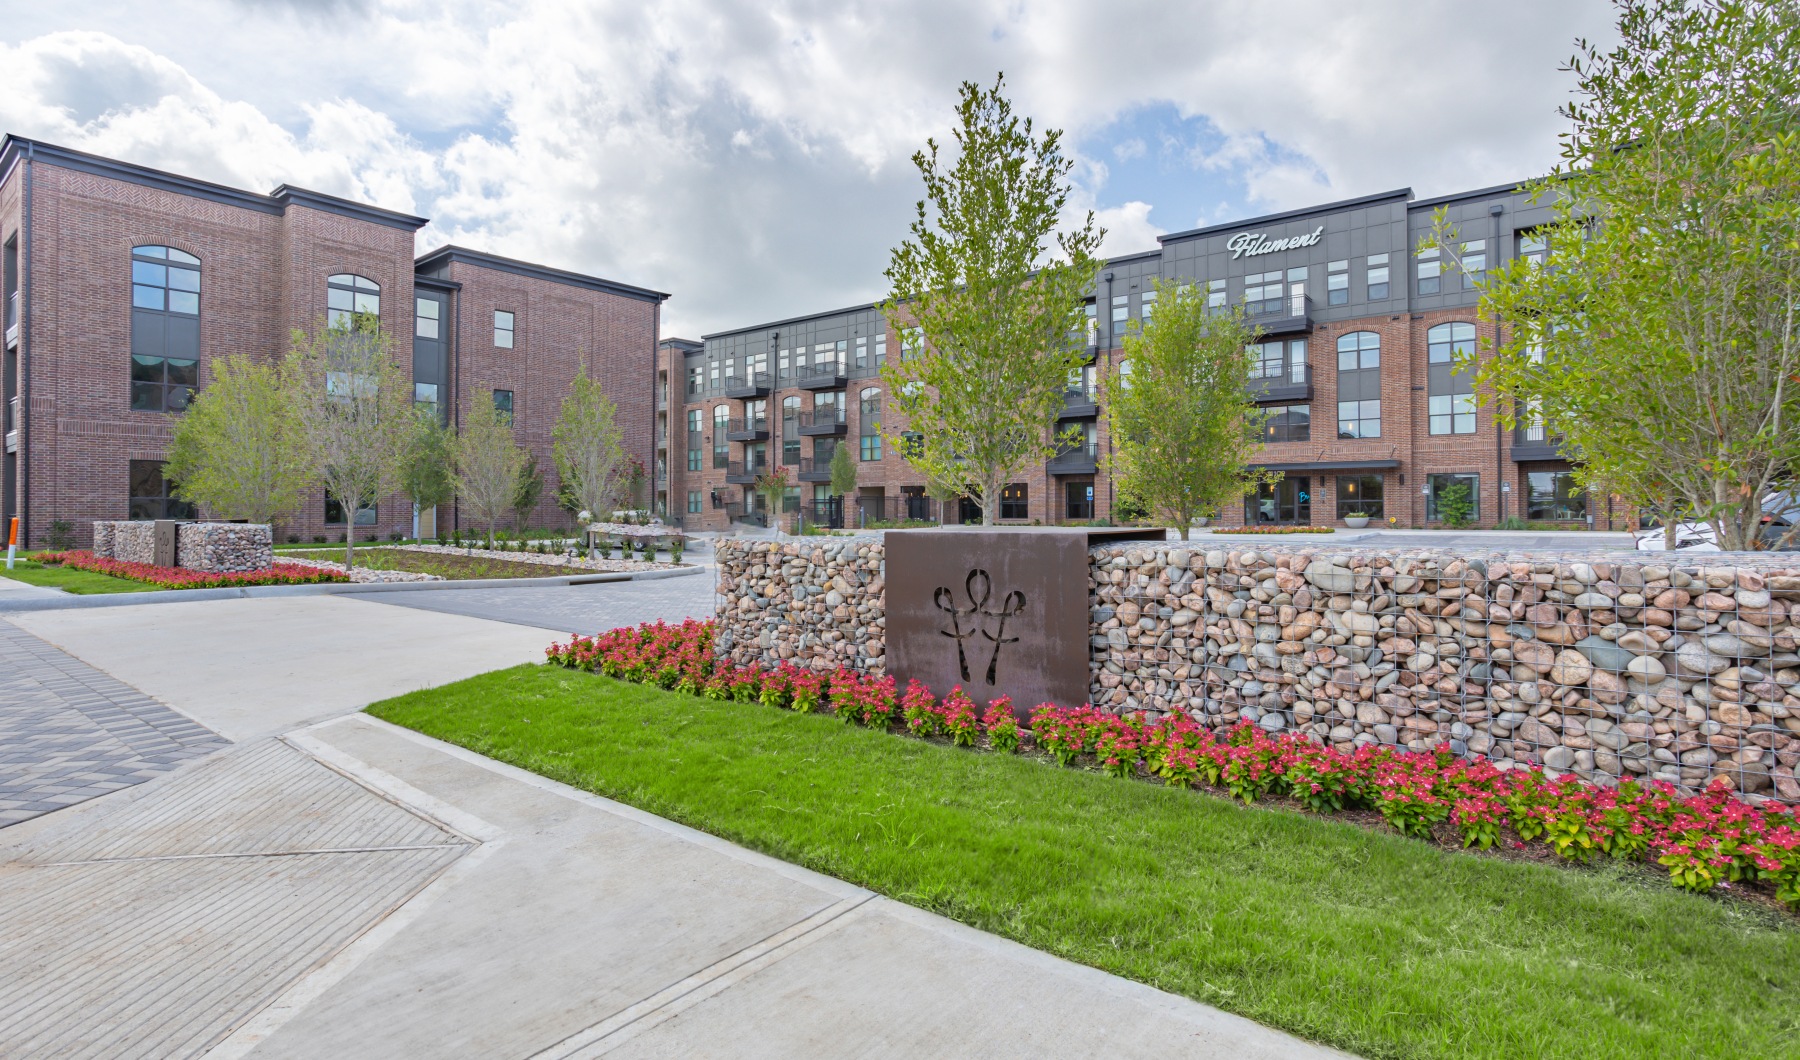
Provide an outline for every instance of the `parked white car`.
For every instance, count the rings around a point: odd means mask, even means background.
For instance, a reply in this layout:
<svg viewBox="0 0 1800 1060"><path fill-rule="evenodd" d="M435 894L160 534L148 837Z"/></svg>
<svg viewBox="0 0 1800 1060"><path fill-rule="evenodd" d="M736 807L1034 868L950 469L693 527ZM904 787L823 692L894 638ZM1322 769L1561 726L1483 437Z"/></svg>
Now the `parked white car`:
<svg viewBox="0 0 1800 1060"><path fill-rule="evenodd" d="M1763 499L1764 539L1773 547L1800 521L1800 493L1771 493ZM1714 529L1709 522L1690 522L1677 523L1675 548L1680 551L1703 552L1721 552ZM1666 551L1665 531L1662 526L1638 532L1635 536L1637 549L1643 551ZM1800 534L1779 547L1789 551L1800 550Z"/></svg>

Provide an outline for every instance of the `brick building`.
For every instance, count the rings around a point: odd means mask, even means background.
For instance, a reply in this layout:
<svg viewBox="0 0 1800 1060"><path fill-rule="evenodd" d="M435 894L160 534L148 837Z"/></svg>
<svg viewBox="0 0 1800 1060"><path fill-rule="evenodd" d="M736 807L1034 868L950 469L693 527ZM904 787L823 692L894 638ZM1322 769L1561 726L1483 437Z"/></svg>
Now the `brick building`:
<svg viewBox="0 0 1800 1060"><path fill-rule="evenodd" d="M208 381L212 360L235 352L275 360L288 350L293 329L316 330L338 312L375 312L412 365L416 401L436 404L447 422L457 422L471 399L505 403L549 483L533 520L543 526L555 522L550 428L578 363L584 362L618 405L626 446L647 467L652 460L654 368L662 293L452 246L417 258L414 239L425 219L288 186L260 195L9 135L0 144L0 240L6 328L0 387L4 399L4 453L0 455L0 522L18 515L26 543L42 545L53 523L67 522L82 545L94 519L181 517L192 513L169 493L160 470L170 437L170 421ZM321 490L279 534L336 539L345 532L346 512ZM367 537L412 531L411 504L398 495L349 516ZM440 525L454 525L458 513L441 512Z"/></svg>
<svg viewBox="0 0 1800 1060"><path fill-rule="evenodd" d="M1154 314L1153 279L1198 284L1214 306L1241 304L1263 331L1249 385L1268 412L1264 465L1284 472L1283 481L1224 517L1224 522L1330 524L1357 510L1379 525L1424 526L1439 522L1438 499L1459 483L1468 486L1477 526L1513 519L1565 526L1624 527L1628 513L1582 495L1554 438L1538 423L1506 431L1452 364L1458 350L1492 345L1492 326L1478 319L1475 282L1449 263L1414 251L1440 208L1458 228L1462 269L1474 274L1511 257L1544 254L1533 228L1549 220L1550 207L1507 185L1419 201L1406 189L1167 235L1157 249L1110 259L1090 297L1089 364L1070 383L1061 420L1080 426L1084 441L1010 485L999 516L1003 522L1071 523L1112 516L1115 497L1103 460L1110 442L1097 381L1118 367L1126 329ZM657 436L668 450L670 516L698 529L768 518L751 485L761 469L779 461L799 480L782 507L848 523L909 517L978 522L981 513L967 500L939 504L924 496L924 482L880 437L875 425L883 413L879 367L902 341L871 304L723 332L659 350L659 374L678 396ZM835 445L849 445L858 460L858 487L849 504L833 512L825 469Z"/></svg>

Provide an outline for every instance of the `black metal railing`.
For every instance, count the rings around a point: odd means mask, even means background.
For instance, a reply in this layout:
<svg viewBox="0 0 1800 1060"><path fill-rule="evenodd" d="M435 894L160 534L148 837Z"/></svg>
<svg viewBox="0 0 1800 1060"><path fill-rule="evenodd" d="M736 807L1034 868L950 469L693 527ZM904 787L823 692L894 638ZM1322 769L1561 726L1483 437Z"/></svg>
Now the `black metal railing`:
<svg viewBox="0 0 1800 1060"><path fill-rule="evenodd" d="M842 434L846 426L846 410L840 406L818 406L812 409L799 412L797 419L797 427L803 435Z"/></svg>
<svg viewBox="0 0 1800 1060"><path fill-rule="evenodd" d="M1053 474L1095 473L1099 452L1098 441L1088 441L1060 451L1048 461L1048 471Z"/></svg>
<svg viewBox="0 0 1800 1060"><path fill-rule="evenodd" d="M812 366L798 373L797 385L802 389L812 390L841 388L847 384L847 374L843 362L838 362Z"/></svg>
<svg viewBox="0 0 1800 1060"><path fill-rule="evenodd" d="M1270 369L1266 372L1261 364L1249 378L1247 384L1255 400L1261 403L1288 402L1310 400L1313 392L1310 363L1301 361L1285 361L1278 365L1271 364Z"/></svg>
<svg viewBox="0 0 1800 1060"><path fill-rule="evenodd" d="M830 458L813 458L807 457L800 461L798 472L798 480L803 482L816 483L828 483L830 479Z"/></svg>
<svg viewBox="0 0 1800 1060"><path fill-rule="evenodd" d="M1060 418L1079 418L1097 415L1098 409L1097 403L1098 387L1093 384L1083 384L1066 388L1064 394L1064 407L1059 414Z"/></svg>
<svg viewBox="0 0 1800 1060"><path fill-rule="evenodd" d="M726 434L727 439L733 441L762 440L767 438L769 431L767 416L758 416L733 419L728 422Z"/></svg>
<svg viewBox="0 0 1800 1060"><path fill-rule="evenodd" d="M754 484L756 479L767 472L769 468L768 461L764 460L729 461L726 471L726 482L733 484Z"/></svg>
<svg viewBox="0 0 1800 1060"><path fill-rule="evenodd" d="M736 398L757 397L765 394L771 389L772 381L769 372L752 372L740 375L726 375L724 382L724 392L727 397Z"/></svg>

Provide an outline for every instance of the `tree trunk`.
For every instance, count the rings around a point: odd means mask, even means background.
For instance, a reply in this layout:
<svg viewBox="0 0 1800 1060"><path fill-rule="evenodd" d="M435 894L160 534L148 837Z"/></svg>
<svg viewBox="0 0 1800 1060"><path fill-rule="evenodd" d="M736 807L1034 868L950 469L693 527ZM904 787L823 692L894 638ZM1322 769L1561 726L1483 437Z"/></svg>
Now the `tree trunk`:
<svg viewBox="0 0 1800 1060"><path fill-rule="evenodd" d="M346 526L346 556L345 560L346 576L353 567L354 557L355 513L353 510L348 516Z"/></svg>

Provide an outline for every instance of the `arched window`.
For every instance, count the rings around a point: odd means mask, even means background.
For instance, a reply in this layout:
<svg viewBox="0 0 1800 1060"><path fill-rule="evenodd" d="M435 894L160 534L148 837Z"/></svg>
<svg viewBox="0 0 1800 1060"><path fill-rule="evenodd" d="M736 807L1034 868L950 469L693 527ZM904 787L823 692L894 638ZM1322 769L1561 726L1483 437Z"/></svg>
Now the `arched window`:
<svg viewBox="0 0 1800 1060"><path fill-rule="evenodd" d="M197 385L201 269L198 257L167 245L134 246L131 256L131 409L144 411L177 412L186 408Z"/></svg>
<svg viewBox="0 0 1800 1060"><path fill-rule="evenodd" d="M881 393L878 388L870 387L861 390L859 397L859 456L862 461L879 461L882 457L882 438L880 433L881 413Z"/></svg>
<svg viewBox="0 0 1800 1060"><path fill-rule="evenodd" d="M728 466L729 449L728 434L730 415L730 405L720 404L713 408L713 468L724 468Z"/></svg>
<svg viewBox="0 0 1800 1060"><path fill-rule="evenodd" d="M800 463L802 446L800 440L798 419L800 414L802 402L798 395L790 395L781 400L782 421L781 425L782 465L796 466Z"/></svg>
<svg viewBox="0 0 1800 1060"><path fill-rule="evenodd" d="M1380 336L1374 332L1361 331L1344 334L1337 341L1339 379L1338 384L1338 435L1339 439L1380 438L1381 427Z"/></svg>
<svg viewBox="0 0 1800 1060"><path fill-rule="evenodd" d="M1429 433L1433 435L1472 434L1476 431L1475 403L1472 391L1473 367L1458 371L1457 361L1470 358L1475 354L1475 330L1472 323L1453 322L1434 326L1428 330L1428 409Z"/></svg>
<svg viewBox="0 0 1800 1060"><path fill-rule="evenodd" d="M333 274L328 279L327 286L328 308L328 325L333 328L347 328L351 326L353 314L366 314L378 317L380 313L380 286L372 280L356 274Z"/></svg>

